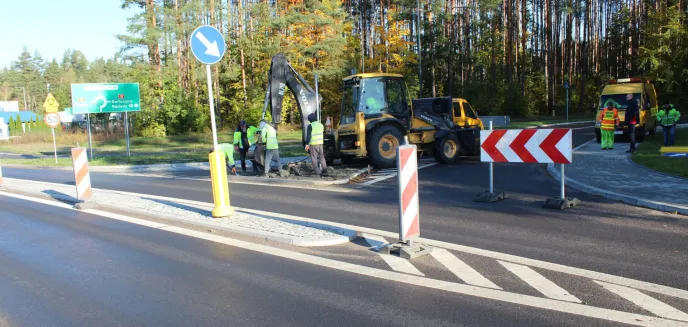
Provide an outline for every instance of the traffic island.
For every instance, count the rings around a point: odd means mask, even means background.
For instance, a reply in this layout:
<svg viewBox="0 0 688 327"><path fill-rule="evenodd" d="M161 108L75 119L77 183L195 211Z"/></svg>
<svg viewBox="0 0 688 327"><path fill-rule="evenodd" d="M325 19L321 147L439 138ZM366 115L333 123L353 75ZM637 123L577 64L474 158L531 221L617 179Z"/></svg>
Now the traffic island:
<svg viewBox="0 0 688 327"><path fill-rule="evenodd" d="M68 193L73 191L73 186L13 179L3 179L4 191L35 197L47 198L71 205L98 203L98 210L111 214L123 214L138 218L159 222L170 225L191 225L206 231L218 230L290 245L309 247L337 245L347 243L356 237L356 231L328 225L313 221L298 220L283 214L238 208L234 207L235 211L231 218L213 218L210 213L214 208L214 204L187 200L107 190L93 189L93 202L80 202ZM95 208L84 208L87 212Z"/></svg>

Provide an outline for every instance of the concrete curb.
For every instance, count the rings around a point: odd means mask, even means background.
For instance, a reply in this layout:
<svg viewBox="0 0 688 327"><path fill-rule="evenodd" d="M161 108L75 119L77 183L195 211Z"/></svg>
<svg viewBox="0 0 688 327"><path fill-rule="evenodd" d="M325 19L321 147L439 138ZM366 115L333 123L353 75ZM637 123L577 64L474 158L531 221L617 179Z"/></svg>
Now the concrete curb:
<svg viewBox="0 0 688 327"><path fill-rule="evenodd" d="M209 163L203 162L194 162L192 163L162 164L146 165L128 165L106 166L89 166L89 170L93 172L102 172L106 173L123 172L149 172L172 171L206 170L209 170Z"/></svg>
<svg viewBox="0 0 688 327"><path fill-rule="evenodd" d="M192 225L204 228L219 230L286 244L304 247L313 247L330 246L348 243L357 237L357 232L355 231L338 227L312 222L274 217L268 218L311 228L326 229L341 235L322 238L308 238L286 235L267 231L255 230L247 228L235 226L228 226L201 221L177 218L142 210L125 209L99 204L97 209L106 211L109 210L112 212L124 212L138 216L136 218L149 217L162 220L171 221ZM64 203L75 204L74 198L68 195L56 194L49 196L43 193L16 189L3 185L1 189L6 192L14 192L22 194L30 194L33 196L57 200ZM237 209L238 212L266 217L266 213L258 214L243 209ZM209 212L213 208L208 208Z"/></svg>
<svg viewBox="0 0 688 327"><path fill-rule="evenodd" d="M569 186L589 194L598 195L609 199L623 202L632 205L670 213L676 213L688 216L688 207L682 206L675 204L660 202L626 195L599 188L568 178L566 178L566 184ZM556 180L560 182L561 180L561 174L553 164L547 164L547 172Z"/></svg>

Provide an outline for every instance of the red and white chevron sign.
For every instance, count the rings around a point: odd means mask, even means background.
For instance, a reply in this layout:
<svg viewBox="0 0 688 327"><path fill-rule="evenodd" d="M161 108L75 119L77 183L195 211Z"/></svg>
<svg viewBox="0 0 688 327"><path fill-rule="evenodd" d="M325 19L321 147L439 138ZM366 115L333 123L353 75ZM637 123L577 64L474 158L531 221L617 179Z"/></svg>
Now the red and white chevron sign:
<svg viewBox="0 0 688 327"><path fill-rule="evenodd" d="M416 238L420 235L419 222L419 206L418 183L418 172L416 145L402 145L397 148L397 161L399 188L399 224L400 226L399 239L405 241Z"/></svg>
<svg viewBox="0 0 688 327"><path fill-rule="evenodd" d="M481 162L504 162L527 163L545 163L568 164L572 163L572 133L571 129L525 129L521 130L484 130L480 132L481 158Z"/></svg>

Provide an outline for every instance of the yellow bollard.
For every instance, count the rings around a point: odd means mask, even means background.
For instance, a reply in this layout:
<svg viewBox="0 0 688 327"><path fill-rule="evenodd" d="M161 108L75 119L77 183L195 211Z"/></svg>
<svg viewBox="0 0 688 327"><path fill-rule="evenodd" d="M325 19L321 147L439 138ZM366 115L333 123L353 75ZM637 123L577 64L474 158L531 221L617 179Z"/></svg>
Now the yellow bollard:
<svg viewBox="0 0 688 327"><path fill-rule="evenodd" d="M214 208L212 211L212 216L216 218L227 217L232 215L234 211L230 204L230 195L227 176L227 171L225 158L225 154L221 151L215 150L209 154L210 169L214 203Z"/></svg>

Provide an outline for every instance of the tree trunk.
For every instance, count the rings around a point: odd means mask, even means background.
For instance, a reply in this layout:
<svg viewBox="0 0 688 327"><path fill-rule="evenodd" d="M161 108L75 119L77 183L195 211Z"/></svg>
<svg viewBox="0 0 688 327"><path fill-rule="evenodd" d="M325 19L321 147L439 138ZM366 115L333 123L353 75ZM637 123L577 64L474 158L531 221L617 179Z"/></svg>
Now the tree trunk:
<svg viewBox="0 0 688 327"><path fill-rule="evenodd" d="M183 83L184 69L183 59L182 40L182 25L181 16L179 10L179 0L174 0L175 24L176 29L175 33L176 37L176 46L177 44L176 54L178 70L178 83L185 92L186 90Z"/></svg>
<svg viewBox="0 0 688 327"><path fill-rule="evenodd" d="M244 103L245 108L248 102L247 95L246 71L245 66L245 61L243 45L242 45L243 23L244 16L243 15L243 0L238 0L238 15L237 19L238 25L238 33L237 33L239 41L240 62L242 75L242 80Z"/></svg>
<svg viewBox="0 0 688 327"><path fill-rule="evenodd" d="M161 67L161 62L160 51L157 37L151 34L151 31L157 31L158 29L156 21L155 5L154 0L146 0L146 5L145 9L147 30L146 35L146 39L148 50L149 62L153 69L153 72L155 84L153 88L155 96L159 98L162 102L162 90Z"/></svg>
<svg viewBox="0 0 688 327"><path fill-rule="evenodd" d="M550 94L551 89L550 84L550 63L551 41L551 27L550 0L544 0L544 4L543 8L545 12L545 36L544 49L545 83L546 94L547 106L548 113L552 111L553 105L553 100Z"/></svg>

